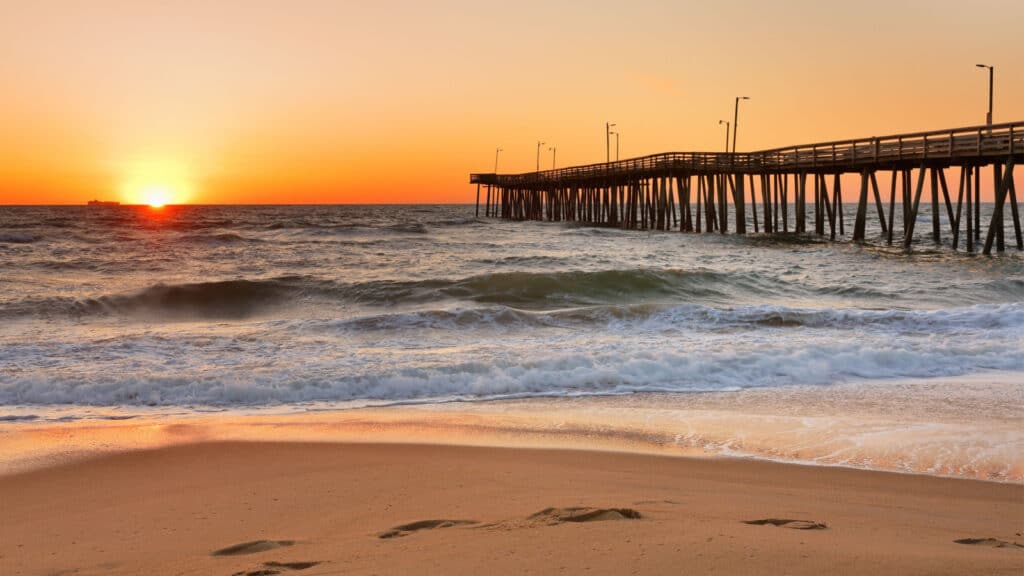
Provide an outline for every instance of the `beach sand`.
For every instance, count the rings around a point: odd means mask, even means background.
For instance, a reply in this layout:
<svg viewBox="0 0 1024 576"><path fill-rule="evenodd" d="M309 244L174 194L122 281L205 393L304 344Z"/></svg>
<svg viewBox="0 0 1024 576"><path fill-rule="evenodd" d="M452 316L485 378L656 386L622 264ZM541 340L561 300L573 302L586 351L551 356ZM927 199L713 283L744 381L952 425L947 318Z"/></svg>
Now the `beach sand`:
<svg viewBox="0 0 1024 576"><path fill-rule="evenodd" d="M435 574L1021 574L1024 570L1024 485L728 458L692 458L610 452L436 445L275 442L200 442L160 448L113 453L0 477L0 574L210 574L214 575Z"/></svg>

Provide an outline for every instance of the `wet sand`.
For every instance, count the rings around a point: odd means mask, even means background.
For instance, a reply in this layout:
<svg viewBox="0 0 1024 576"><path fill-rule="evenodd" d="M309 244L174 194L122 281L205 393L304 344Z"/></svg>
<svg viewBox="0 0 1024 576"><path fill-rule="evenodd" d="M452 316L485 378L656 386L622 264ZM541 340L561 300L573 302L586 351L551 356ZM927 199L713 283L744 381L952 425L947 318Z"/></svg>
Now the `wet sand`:
<svg viewBox="0 0 1024 576"><path fill-rule="evenodd" d="M1020 574L1024 568L1024 485L724 458L689 458L615 452L429 445L274 442L201 442L147 450L120 452L0 477L0 574L302 574L691 574Z"/></svg>

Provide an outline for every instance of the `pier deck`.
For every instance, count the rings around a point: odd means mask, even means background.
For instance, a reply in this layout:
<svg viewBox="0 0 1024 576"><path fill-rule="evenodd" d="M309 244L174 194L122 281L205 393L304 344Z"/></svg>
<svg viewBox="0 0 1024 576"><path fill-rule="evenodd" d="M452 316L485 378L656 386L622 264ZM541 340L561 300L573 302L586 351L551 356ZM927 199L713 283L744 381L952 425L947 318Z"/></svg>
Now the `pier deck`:
<svg viewBox="0 0 1024 576"><path fill-rule="evenodd" d="M747 189L755 232L790 232L790 198L792 193L793 232L807 233L807 195L812 194L813 233L824 236L826 224L832 239L845 234L840 176L851 173L861 175L852 240L864 241L870 201L874 201L881 228L888 244L894 243L894 212L899 187L903 246L910 248L925 183L929 179L932 214L940 214L940 192L946 208L954 250L960 246L962 216L966 216L963 239L969 252L978 244L985 254L1005 250L1004 209L1009 199L1017 249L1024 250L1013 172L1015 164L1024 161L1024 122L1008 123L793 146L753 152L669 152L618 161L519 174L471 173L469 182L477 184L477 212L479 216L481 186L486 188L485 215L514 220L577 221L635 229L679 230L683 232L729 232L729 203L734 207L736 233L747 233ZM995 206L982 244L980 214L980 170L992 166ZM891 171L887 216L876 176L877 171ZM954 204L946 177L947 168L961 168ZM941 242L940 219L932 218L932 239Z"/></svg>

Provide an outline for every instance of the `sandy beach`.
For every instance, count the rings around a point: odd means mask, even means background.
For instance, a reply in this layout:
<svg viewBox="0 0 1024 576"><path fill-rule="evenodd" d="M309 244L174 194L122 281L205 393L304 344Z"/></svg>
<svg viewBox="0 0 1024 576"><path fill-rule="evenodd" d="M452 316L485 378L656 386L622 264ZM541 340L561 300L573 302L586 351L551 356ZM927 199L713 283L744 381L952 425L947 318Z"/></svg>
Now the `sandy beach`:
<svg viewBox="0 0 1024 576"><path fill-rule="evenodd" d="M747 574L1020 574L1024 566L1024 485L725 458L691 458L610 452L397 444L262 442L207 442L111 454L0 477L0 574L200 574L247 575L296 574L669 574L692 573Z"/></svg>

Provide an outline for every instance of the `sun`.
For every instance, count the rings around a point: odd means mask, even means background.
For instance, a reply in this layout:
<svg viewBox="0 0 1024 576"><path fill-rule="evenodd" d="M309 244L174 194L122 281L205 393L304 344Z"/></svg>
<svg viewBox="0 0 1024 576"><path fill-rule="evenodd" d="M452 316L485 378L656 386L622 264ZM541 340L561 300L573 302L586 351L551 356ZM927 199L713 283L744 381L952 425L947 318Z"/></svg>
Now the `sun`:
<svg viewBox="0 0 1024 576"><path fill-rule="evenodd" d="M145 187L141 193L143 202L153 208L161 208L165 206L173 195L171 190L165 185L156 184Z"/></svg>
<svg viewBox="0 0 1024 576"><path fill-rule="evenodd" d="M182 163L166 159L150 159L132 163L126 167L122 185L121 196L124 202L131 204L142 205L158 208L173 204L183 204L190 201L194 193L189 170Z"/></svg>

